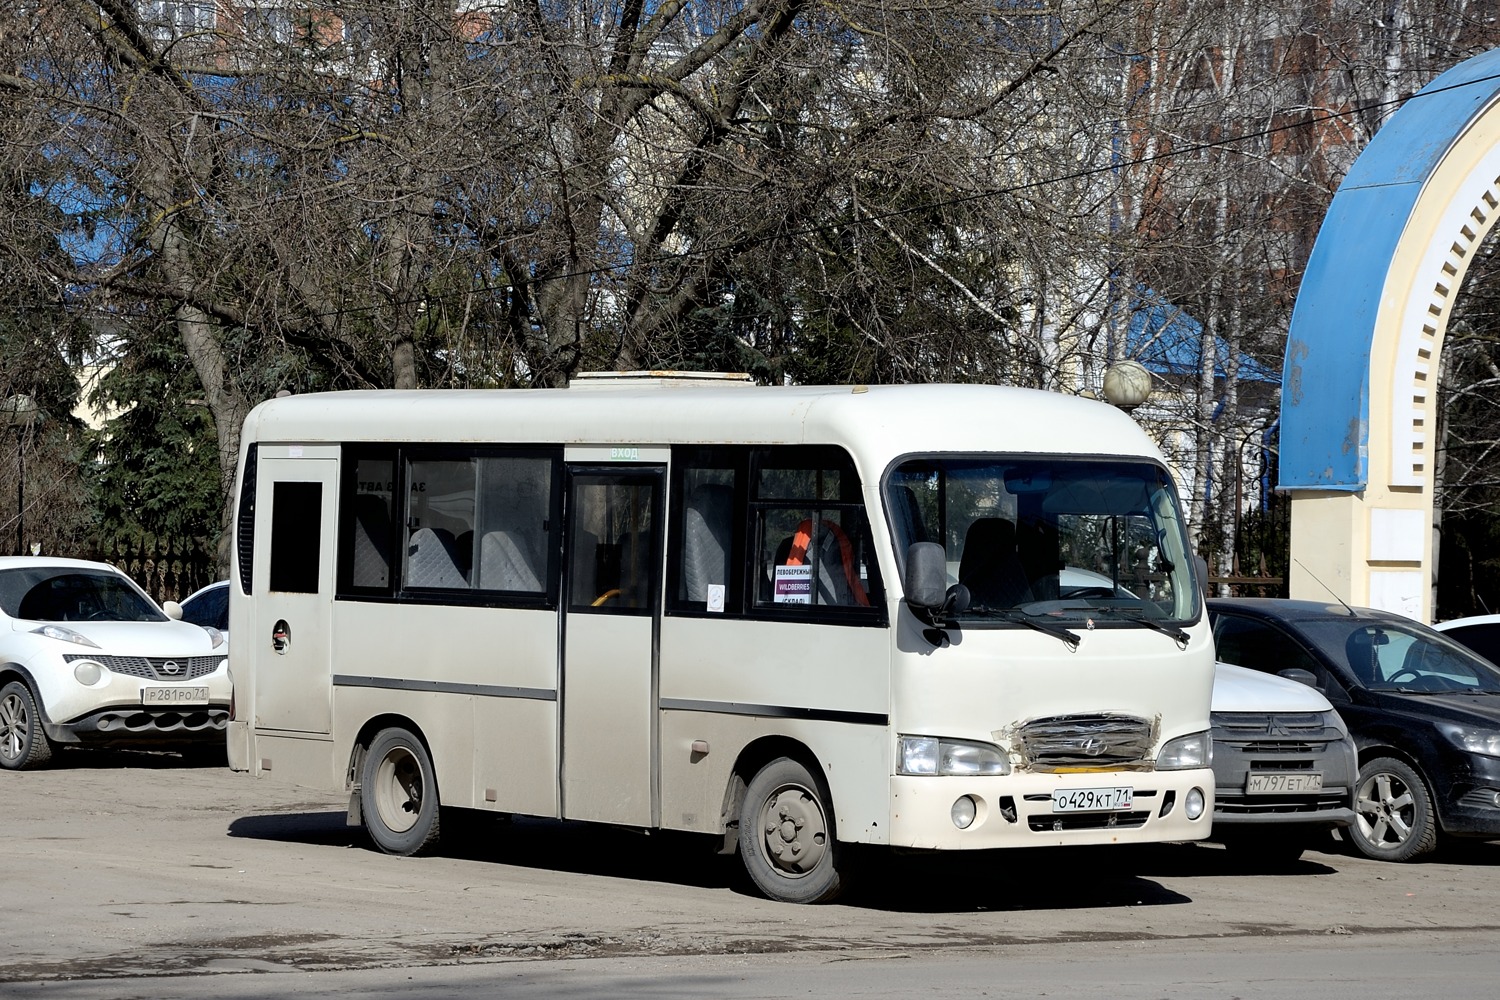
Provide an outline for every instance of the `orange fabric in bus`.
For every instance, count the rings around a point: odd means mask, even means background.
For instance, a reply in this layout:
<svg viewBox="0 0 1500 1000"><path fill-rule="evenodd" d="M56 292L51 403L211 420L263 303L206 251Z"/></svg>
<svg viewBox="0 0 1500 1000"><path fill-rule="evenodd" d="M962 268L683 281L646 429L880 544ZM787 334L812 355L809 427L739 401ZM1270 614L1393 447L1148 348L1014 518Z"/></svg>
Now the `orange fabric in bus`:
<svg viewBox="0 0 1500 1000"><path fill-rule="evenodd" d="M851 543L839 525L830 521L821 521L821 528L831 532L838 544L845 577L856 604L869 607L869 598L859 580ZM807 560L807 553L812 541L813 521L805 518L799 525L794 535L786 565L803 565Z"/></svg>

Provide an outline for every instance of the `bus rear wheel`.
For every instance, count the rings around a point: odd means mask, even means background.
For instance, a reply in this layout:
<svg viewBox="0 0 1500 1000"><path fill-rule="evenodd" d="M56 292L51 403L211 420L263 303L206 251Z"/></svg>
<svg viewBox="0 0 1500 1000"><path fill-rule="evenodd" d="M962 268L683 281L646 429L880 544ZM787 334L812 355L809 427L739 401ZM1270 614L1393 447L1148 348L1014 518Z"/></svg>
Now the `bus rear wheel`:
<svg viewBox="0 0 1500 1000"><path fill-rule="evenodd" d="M834 900L846 887L838 867L839 851L834 832L828 794L822 782L798 761L783 757L769 762L749 783L741 810L738 844L742 862L754 886L771 900L798 903L819 903Z"/></svg>
<svg viewBox="0 0 1500 1000"><path fill-rule="evenodd" d="M374 844L385 853L404 856L422 853L434 847L439 837L439 805L436 782L430 757L423 743L407 730L397 727L380 731L369 746L361 770L360 806L365 828Z"/></svg>

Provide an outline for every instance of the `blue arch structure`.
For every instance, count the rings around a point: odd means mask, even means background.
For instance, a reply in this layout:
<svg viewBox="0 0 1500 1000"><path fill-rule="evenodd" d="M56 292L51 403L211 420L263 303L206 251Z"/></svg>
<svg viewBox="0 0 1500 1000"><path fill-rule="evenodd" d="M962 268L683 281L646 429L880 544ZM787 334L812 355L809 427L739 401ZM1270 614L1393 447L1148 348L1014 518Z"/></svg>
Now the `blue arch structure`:
<svg viewBox="0 0 1500 1000"><path fill-rule="evenodd" d="M1310 488L1347 491L1363 490L1368 481L1370 361L1373 329L1392 259L1425 185L1455 140L1500 96L1500 52L1499 48L1473 58L1444 73L1410 99L1383 126L1356 161L1333 200L1307 265L1291 320L1283 370L1279 484L1284 489Z"/></svg>
<svg viewBox="0 0 1500 1000"><path fill-rule="evenodd" d="M1438 452L1436 391L1441 350L1453 302L1476 251L1500 214L1500 50L1490 51L1452 68L1413 96L1387 122L1355 162L1329 208L1305 272L1291 321L1283 370L1278 485L1292 496L1292 596L1327 600L1329 595L1430 620L1434 606L1436 513L1432 501Z"/></svg>

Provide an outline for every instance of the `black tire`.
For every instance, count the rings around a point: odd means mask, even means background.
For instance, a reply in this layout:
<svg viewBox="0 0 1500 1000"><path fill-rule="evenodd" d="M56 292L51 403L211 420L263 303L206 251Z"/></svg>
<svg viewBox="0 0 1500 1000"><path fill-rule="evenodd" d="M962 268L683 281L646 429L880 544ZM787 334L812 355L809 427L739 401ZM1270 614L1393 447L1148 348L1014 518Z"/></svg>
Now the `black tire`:
<svg viewBox="0 0 1500 1000"><path fill-rule="evenodd" d="M23 770L40 768L50 762L55 747L43 729L35 698L27 685L20 681L13 681L0 688L0 768L11 770Z"/></svg>
<svg viewBox="0 0 1500 1000"><path fill-rule="evenodd" d="M373 843L384 853L406 856L427 852L437 845L440 830L438 789L430 757L422 741L403 728L389 728L379 732L370 744L361 768L360 805L364 826Z"/></svg>
<svg viewBox="0 0 1500 1000"><path fill-rule="evenodd" d="M1416 771L1398 759L1383 757L1370 760L1361 766L1357 782L1354 823L1347 830L1354 847L1366 857L1383 861L1404 862L1430 852L1436 847L1437 831L1434 814L1426 784Z"/></svg>
<svg viewBox="0 0 1500 1000"><path fill-rule="evenodd" d="M792 758L777 758L761 769L749 783L740 814L738 845L742 863L754 886L770 900L795 903L819 903L832 901L844 891L846 880L840 871L840 852L827 790L821 779Z"/></svg>

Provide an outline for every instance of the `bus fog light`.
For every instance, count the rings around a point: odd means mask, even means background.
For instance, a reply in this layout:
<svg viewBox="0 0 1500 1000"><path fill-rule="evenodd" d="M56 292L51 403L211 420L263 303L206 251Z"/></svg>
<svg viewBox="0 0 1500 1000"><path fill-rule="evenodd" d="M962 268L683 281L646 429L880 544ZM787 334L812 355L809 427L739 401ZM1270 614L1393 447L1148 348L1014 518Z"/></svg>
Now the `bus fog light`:
<svg viewBox="0 0 1500 1000"><path fill-rule="evenodd" d="M954 824L958 829L963 830L971 826L977 816L977 807L975 801L970 796L962 796L955 801L951 809L951 817Z"/></svg>
<svg viewBox="0 0 1500 1000"><path fill-rule="evenodd" d="M1201 789L1195 787L1189 791L1185 797L1184 807L1186 815L1189 820L1196 820L1202 816L1205 808L1205 797Z"/></svg>
<svg viewBox="0 0 1500 1000"><path fill-rule="evenodd" d="M83 660L76 663L73 671L76 680L82 685L91 686L97 684L103 675L103 668L99 663L89 660Z"/></svg>

